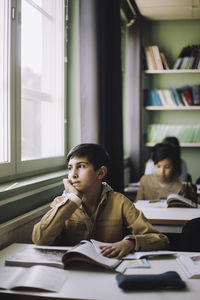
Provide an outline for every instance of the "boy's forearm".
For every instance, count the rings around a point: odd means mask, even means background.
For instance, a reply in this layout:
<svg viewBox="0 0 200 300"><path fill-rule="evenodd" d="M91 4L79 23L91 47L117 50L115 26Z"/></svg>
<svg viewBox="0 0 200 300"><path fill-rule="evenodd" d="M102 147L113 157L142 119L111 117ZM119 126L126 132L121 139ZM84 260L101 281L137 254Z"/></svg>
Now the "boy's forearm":
<svg viewBox="0 0 200 300"><path fill-rule="evenodd" d="M41 221L34 225L32 236L32 239L33 243L40 245L50 245L54 244L54 241L59 237L65 226L65 222L73 213L77 208L77 204L72 201L68 200L65 204L56 206L49 211L42 217Z"/></svg>

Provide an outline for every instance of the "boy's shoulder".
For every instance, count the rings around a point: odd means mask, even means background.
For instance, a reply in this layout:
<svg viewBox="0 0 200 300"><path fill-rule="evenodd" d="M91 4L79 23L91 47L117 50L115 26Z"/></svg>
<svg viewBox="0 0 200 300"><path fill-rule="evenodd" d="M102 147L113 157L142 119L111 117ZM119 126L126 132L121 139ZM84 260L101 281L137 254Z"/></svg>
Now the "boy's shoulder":
<svg viewBox="0 0 200 300"><path fill-rule="evenodd" d="M132 203L130 199L125 195L123 193L112 190L113 191L110 191L107 195L108 202L109 201L113 203L113 205L117 205L116 204L119 206L125 204L130 204Z"/></svg>

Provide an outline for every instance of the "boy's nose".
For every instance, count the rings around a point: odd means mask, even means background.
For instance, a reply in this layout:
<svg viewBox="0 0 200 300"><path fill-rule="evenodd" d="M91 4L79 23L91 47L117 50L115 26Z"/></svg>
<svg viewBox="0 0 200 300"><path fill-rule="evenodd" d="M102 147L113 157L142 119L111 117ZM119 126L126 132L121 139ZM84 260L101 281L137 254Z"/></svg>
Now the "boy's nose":
<svg viewBox="0 0 200 300"><path fill-rule="evenodd" d="M72 175L73 178L77 178L78 174L77 175L77 170L73 170Z"/></svg>

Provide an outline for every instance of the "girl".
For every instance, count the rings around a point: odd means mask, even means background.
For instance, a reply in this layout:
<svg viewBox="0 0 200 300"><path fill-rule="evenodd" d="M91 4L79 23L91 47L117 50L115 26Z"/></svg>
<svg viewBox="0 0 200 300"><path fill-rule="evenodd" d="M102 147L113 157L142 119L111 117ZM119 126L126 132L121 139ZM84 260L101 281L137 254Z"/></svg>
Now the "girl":
<svg viewBox="0 0 200 300"><path fill-rule="evenodd" d="M145 175L140 179L140 183L139 188L137 195L136 200L155 200L166 199L169 194L174 193L184 196L184 187L182 183L178 179L181 172L181 164L180 151L174 146L170 144L164 143L157 143L153 149L152 158L155 168L156 174L151 174Z"/></svg>

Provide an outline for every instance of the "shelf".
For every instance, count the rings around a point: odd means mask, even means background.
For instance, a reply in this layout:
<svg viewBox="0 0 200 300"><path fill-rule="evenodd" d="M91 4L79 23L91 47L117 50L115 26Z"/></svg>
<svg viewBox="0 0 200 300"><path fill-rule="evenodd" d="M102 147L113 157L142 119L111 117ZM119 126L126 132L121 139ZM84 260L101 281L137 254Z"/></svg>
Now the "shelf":
<svg viewBox="0 0 200 300"><path fill-rule="evenodd" d="M173 74L188 73L186 74L191 73L200 73L200 69L179 69L177 70L172 69L168 70L145 70L144 73L147 74Z"/></svg>
<svg viewBox="0 0 200 300"><path fill-rule="evenodd" d="M166 110L176 110L180 111L189 110L198 110L196 111L200 110L200 106L145 106L145 110L150 110L154 111L161 110L165 111Z"/></svg>
<svg viewBox="0 0 200 300"><path fill-rule="evenodd" d="M181 147L185 147L188 148L186 147L190 148L188 147L192 148L196 148L200 147L200 143L180 143L180 144ZM149 142L145 144L147 147L151 147L155 146L156 142Z"/></svg>

